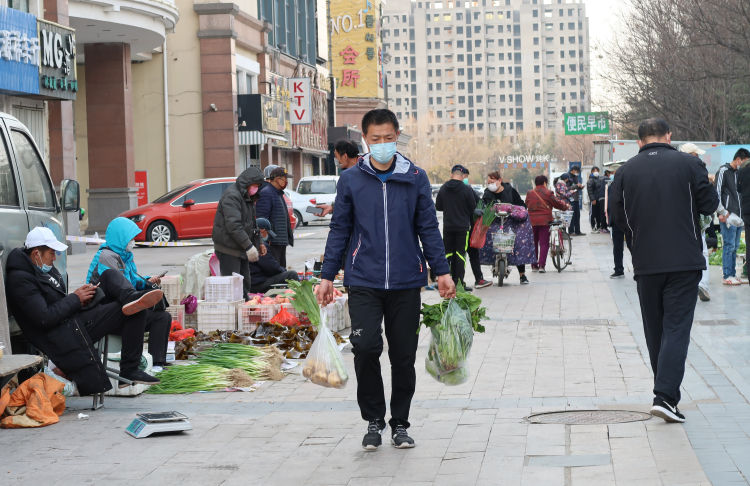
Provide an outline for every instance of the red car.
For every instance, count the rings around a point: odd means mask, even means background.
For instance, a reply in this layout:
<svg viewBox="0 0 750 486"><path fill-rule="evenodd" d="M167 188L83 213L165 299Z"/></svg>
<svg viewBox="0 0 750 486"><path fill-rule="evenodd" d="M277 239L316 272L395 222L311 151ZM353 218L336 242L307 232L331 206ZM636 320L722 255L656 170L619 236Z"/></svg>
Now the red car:
<svg viewBox="0 0 750 486"><path fill-rule="evenodd" d="M135 222L143 231L134 239L138 241L166 242L180 239L203 238L210 238L212 233L213 225L218 202L224 190L236 181L236 177L197 180L179 187L156 199L150 203L124 212L119 215L128 218ZM293 230L296 225L296 221L290 208L289 212ZM287 207L291 208L291 201L287 201Z"/></svg>

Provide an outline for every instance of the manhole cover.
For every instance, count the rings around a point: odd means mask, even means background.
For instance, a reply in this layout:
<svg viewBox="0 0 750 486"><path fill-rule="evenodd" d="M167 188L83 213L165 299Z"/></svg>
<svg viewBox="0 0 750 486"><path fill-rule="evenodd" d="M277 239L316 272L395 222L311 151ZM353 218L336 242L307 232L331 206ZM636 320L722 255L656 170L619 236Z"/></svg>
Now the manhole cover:
<svg viewBox="0 0 750 486"><path fill-rule="evenodd" d="M531 415L527 418L529 422L539 424L554 424L587 425L624 423L649 420L651 415L646 413L622 410L579 410L575 411L568 411L550 412Z"/></svg>

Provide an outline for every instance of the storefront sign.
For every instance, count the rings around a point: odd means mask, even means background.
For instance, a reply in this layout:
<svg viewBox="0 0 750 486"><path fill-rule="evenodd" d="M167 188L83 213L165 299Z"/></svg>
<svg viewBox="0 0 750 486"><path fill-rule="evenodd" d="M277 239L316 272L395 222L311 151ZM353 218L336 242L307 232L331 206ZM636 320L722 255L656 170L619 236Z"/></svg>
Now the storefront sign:
<svg viewBox="0 0 750 486"><path fill-rule="evenodd" d="M135 179L135 183L137 190L137 202L138 206L148 204L148 182L147 171L134 171Z"/></svg>
<svg viewBox="0 0 750 486"><path fill-rule="evenodd" d="M565 134L568 135L608 134L610 132L609 121L609 116L608 112L586 112L582 113L567 113L564 116Z"/></svg>
<svg viewBox="0 0 750 486"><path fill-rule="evenodd" d="M290 119L292 125L299 125L310 124L312 121L312 97L311 93L312 85L310 78L289 78L288 83L291 88Z"/></svg>
<svg viewBox="0 0 750 486"><path fill-rule="evenodd" d="M337 79L337 97L383 98L382 49L380 34L380 0L331 0L329 30L332 46L331 52L333 56L333 74Z"/></svg>
<svg viewBox="0 0 750 486"><path fill-rule="evenodd" d="M63 26L45 21L38 20L40 40L40 93L49 97L74 100L78 89L76 65L76 43L74 30Z"/></svg>
<svg viewBox="0 0 750 486"><path fill-rule="evenodd" d="M37 33L37 20L35 16L15 9L0 7L0 90L16 94L39 94L39 41Z"/></svg>
<svg viewBox="0 0 750 486"><path fill-rule="evenodd" d="M251 131L260 131L267 134L277 135L287 140L291 128L289 124L287 106L284 102L272 98L266 95L253 94L251 95L237 95L238 113L238 131L242 132Z"/></svg>
<svg viewBox="0 0 750 486"><path fill-rule="evenodd" d="M328 137L327 133L328 125L328 110L327 95L324 91L312 88L310 93L311 103L311 123L304 125L292 125L292 146L322 154L328 152Z"/></svg>

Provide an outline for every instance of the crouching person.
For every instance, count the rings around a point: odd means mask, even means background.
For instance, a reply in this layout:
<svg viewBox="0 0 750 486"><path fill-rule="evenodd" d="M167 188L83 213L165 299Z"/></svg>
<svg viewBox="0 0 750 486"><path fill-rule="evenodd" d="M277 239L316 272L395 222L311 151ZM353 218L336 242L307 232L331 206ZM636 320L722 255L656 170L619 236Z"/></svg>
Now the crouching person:
<svg viewBox="0 0 750 486"><path fill-rule="evenodd" d="M122 273L126 280L137 290L150 290L162 280L158 277L144 277L138 274L132 251L134 247L134 239L142 230L132 221L123 217L117 217L109 223L105 234L106 243L102 244L99 250L93 258L89 268L86 282L95 285L99 284L102 274L109 269L114 269ZM158 310L152 308L144 311L146 318L146 325L145 330L149 332L148 352L152 355L154 367L167 367L166 357L171 321L171 315L162 308Z"/></svg>
<svg viewBox="0 0 750 486"><path fill-rule="evenodd" d="M58 241L50 229L36 226L27 236L24 247L12 250L7 259L6 289L8 305L27 339L54 361L70 380L75 382L81 395L99 393L111 388L104 366L93 344L108 334L122 335L122 352L119 376L140 384L158 384L159 380L138 369L142 352L146 314L142 311L155 305L163 296L162 290L136 291L119 271L109 269L101 275L99 287L87 283L69 295L62 275L54 266L57 252L65 251L68 246Z"/></svg>
<svg viewBox="0 0 750 486"><path fill-rule="evenodd" d="M264 255L260 256L257 262L250 262L249 267L251 278L251 293L264 293L270 289L274 284L282 284L289 280L299 280L297 272L285 269L279 263L271 252L266 252ZM266 246L269 238L275 237L275 234L271 228L271 224L269 220L265 218L257 218L256 225L259 230L262 242Z"/></svg>

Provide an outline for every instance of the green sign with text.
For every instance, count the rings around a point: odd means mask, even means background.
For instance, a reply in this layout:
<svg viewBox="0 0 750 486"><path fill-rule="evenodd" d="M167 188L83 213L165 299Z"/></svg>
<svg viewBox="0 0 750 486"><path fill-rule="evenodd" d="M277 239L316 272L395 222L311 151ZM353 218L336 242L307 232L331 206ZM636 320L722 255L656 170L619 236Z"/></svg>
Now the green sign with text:
<svg viewBox="0 0 750 486"><path fill-rule="evenodd" d="M567 113L564 116L565 134L568 135L608 134L610 131L609 120L609 116L608 112L586 112L582 113Z"/></svg>

